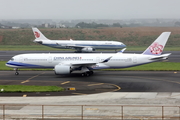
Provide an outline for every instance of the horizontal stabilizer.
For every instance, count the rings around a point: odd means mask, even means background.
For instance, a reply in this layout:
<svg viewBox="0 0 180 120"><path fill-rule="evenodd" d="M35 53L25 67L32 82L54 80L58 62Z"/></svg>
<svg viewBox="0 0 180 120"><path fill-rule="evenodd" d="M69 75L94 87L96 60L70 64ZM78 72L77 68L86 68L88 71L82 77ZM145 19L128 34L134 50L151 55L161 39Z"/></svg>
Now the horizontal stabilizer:
<svg viewBox="0 0 180 120"><path fill-rule="evenodd" d="M154 60L167 59L170 54L171 56L171 53L167 53L169 54L165 54L158 56L154 56L150 58L150 60Z"/></svg>

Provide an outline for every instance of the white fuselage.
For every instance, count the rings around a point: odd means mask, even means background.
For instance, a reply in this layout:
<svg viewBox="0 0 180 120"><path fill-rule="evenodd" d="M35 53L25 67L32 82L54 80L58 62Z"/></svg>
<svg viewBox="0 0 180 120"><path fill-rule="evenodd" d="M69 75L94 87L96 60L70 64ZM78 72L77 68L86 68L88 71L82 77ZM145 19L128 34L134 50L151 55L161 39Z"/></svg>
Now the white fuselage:
<svg viewBox="0 0 180 120"><path fill-rule="evenodd" d="M120 53L112 54L101 54L97 53L91 54L66 54L68 53L60 54L45 54L41 53L43 54L22 54L15 56L5 64L9 67L16 68L54 68L56 65L61 64L71 66L71 65L76 66L84 66L80 64L84 64L91 69L97 69L116 68L123 68L135 66L152 62L157 61L148 59L153 56L152 55L132 54L124 54ZM111 57L111 59L107 62L103 62L105 63L101 62L109 57ZM95 63L93 66L92 63ZM90 64L89 66L87 65Z"/></svg>
<svg viewBox="0 0 180 120"><path fill-rule="evenodd" d="M89 47L95 49L110 49L115 50L119 49L124 48L127 46L121 42L113 41L89 41L73 40L42 40L44 41L37 39L33 41L36 42L46 46L57 48L67 49L71 48L72 49L78 49L87 48Z"/></svg>
<svg viewBox="0 0 180 120"><path fill-rule="evenodd" d="M34 42L47 46L55 48L66 49L74 49L78 52L91 52L96 50L97 49L110 49L114 50L121 49L126 47L127 46L122 43L123 42L113 41L108 41L92 40L89 41L85 40L71 40L73 39L67 40L51 40L47 38L36 28L32 28L34 34L36 39L35 38Z"/></svg>

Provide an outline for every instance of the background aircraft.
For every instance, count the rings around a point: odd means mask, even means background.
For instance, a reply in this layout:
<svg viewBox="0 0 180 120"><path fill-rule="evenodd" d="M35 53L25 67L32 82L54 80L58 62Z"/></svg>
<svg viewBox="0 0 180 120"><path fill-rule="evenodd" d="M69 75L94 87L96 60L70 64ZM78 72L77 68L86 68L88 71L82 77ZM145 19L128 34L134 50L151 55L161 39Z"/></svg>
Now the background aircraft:
<svg viewBox="0 0 180 120"><path fill-rule="evenodd" d="M71 40L73 39L67 40L52 40L48 39L36 28L32 28L34 34L36 39L35 38L34 42L47 46L55 48L66 49L74 49L78 52L91 52L96 50L97 49L108 49L115 50L119 49L124 48L127 46L121 42L113 41L92 41L76 40Z"/></svg>
<svg viewBox="0 0 180 120"><path fill-rule="evenodd" d="M75 71L80 71L82 74L82 76L88 76L93 74L93 70L99 69L114 68L123 68L136 66L153 62L161 60L167 59L170 54L161 54L163 51L165 45L170 35L170 32L164 32L141 54L137 54L123 53L122 52L118 53L88 53L90 54L84 53L81 54L77 53L68 53L70 54L65 53L61 53L57 54L58 53L40 54L35 54L37 53L31 54L22 54L14 56L13 58L6 63L6 66L13 68L16 70L16 75L18 75L18 68L53 68L55 72L55 74L70 74Z"/></svg>

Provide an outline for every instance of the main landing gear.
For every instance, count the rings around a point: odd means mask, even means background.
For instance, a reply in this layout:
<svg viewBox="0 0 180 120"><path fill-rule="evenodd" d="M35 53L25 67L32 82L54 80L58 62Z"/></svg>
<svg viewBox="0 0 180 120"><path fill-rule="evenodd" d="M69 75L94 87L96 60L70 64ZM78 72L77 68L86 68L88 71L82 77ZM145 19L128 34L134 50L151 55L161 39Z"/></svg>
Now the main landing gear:
<svg viewBox="0 0 180 120"><path fill-rule="evenodd" d="M18 68L13 69L16 71L15 74L15 75L19 75Z"/></svg>
<svg viewBox="0 0 180 120"><path fill-rule="evenodd" d="M81 74L81 76L85 77L83 76L88 76L86 77L93 75L94 72L92 71L88 71Z"/></svg>

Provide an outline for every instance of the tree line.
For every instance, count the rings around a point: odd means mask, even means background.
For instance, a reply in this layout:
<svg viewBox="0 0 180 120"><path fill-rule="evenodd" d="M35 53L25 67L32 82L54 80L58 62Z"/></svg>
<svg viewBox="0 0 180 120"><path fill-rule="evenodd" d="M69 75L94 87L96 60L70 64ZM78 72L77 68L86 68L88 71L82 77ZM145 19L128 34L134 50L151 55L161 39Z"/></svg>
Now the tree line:
<svg viewBox="0 0 180 120"><path fill-rule="evenodd" d="M122 29L122 27L120 23L113 23L112 25L104 24L100 23L100 24L94 22L90 23L81 22L75 25L77 26L74 27L79 28L95 28L108 27L121 27Z"/></svg>

